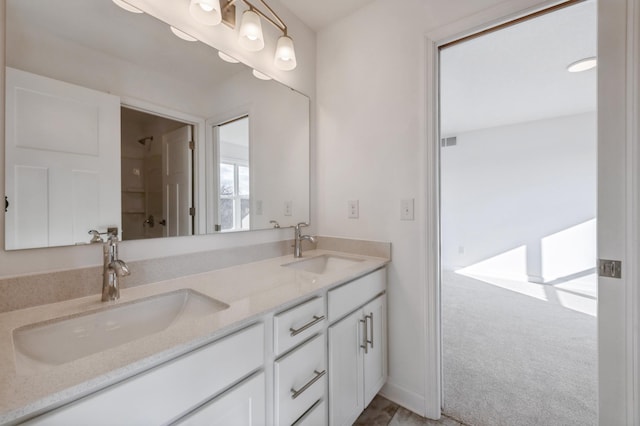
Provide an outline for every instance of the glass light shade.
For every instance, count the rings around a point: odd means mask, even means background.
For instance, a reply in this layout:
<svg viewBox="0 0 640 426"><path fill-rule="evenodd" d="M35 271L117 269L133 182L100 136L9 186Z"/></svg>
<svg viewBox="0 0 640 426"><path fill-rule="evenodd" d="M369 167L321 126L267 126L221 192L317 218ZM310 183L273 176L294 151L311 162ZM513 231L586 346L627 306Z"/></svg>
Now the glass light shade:
<svg viewBox="0 0 640 426"><path fill-rule="evenodd" d="M294 69L297 65L293 41L290 37L286 36L281 36L278 40L276 50L274 63L277 68L286 71Z"/></svg>
<svg viewBox="0 0 640 426"><path fill-rule="evenodd" d="M172 33L181 39L187 41L192 42L197 41L197 39L182 31L172 26L170 26Z"/></svg>
<svg viewBox="0 0 640 426"><path fill-rule="evenodd" d="M218 51L218 56L223 60L230 63L239 63L239 61L232 57L221 51Z"/></svg>
<svg viewBox="0 0 640 426"><path fill-rule="evenodd" d="M255 69L253 69L252 73L254 76L255 77L262 80L269 80L273 79L269 76Z"/></svg>
<svg viewBox="0 0 640 426"><path fill-rule="evenodd" d="M189 11L192 17L198 22L204 25L213 26L220 24L221 20L222 21L220 4L219 0L191 0Z"/></svg>
<svg viewBox="0 0 640 426"><path fill-rule="evenodd" d="M123 9L130 12L139 14L143 13L143 11L129 4L122 0L113 0L114 3Z"/></svg>
<svg viewBox="0 0 640 426"><path fill-rule="evenodd" d="M243 14L239 34L239 44L248 51L258 51L264 48L264 40L260 18L258 14L250 10L246 10Z"/></svg>
<svg viewBox="0 0 640 426"><path fill-rule="evenodd" d="M585 58L570 64L567 68L568 71L573 73L586 71L595 68L597 65L597 57L588 57L590 58Z"/></svg>

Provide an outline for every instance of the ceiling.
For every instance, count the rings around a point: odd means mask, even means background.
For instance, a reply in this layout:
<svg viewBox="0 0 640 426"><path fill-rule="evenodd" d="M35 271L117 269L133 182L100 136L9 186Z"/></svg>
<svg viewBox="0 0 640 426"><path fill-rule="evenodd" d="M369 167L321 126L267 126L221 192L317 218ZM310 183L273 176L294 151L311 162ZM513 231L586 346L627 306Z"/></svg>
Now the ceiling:
<svg viewBox="0 0 640 426"><path fill-rule="evenodd" d="M444 49L441 53L441 132L444 137L467 131L570 115L596 110L596 69L580 73L569 73L566 69L569 64L585 57L596 56L596 3L590 0Z"/></svg>
<svg viewBox="0 0 640 426"><path fill-rule="evenodd" d="M317 32L337 20L352 13L365 5L375 0L279 0L285 6L312 29Z"/></svg>

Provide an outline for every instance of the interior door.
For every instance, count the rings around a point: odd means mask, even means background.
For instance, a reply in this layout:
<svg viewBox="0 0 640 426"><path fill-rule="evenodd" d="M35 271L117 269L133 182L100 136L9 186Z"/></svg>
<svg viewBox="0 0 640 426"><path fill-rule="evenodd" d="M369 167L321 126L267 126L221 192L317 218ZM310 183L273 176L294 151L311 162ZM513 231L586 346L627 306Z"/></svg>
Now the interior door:
<svg viewBox="0 0 640 426"><path fill-rule="evenodd" d="M115 96L7 67L6 78L6 194L9 204L6 214L6 249L14 249L70 245L88 242L90 229L106 230L108 226L120 227L120 99Z"/></svg>
<svg viewBox="0 0 640 426"><path fill-rule="evenodd" d="M163 135L163 178L164 200L163 213L166 223L164 236L178 236L193 235L193 216L189 213L192 206L192 163L193 157L190 145L192 138L192 129L191 125L187 125Z"/></svg>

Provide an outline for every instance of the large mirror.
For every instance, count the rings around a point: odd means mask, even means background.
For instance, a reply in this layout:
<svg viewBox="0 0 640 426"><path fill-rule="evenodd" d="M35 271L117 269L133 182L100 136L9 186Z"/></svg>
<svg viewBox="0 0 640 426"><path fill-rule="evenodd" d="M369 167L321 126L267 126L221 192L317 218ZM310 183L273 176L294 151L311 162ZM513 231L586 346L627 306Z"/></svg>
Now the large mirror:
<svg viewBox="0 0 640 426"><path fill-rule="evenodd" d="M6 124L5 169L6 181L5 246L6 250L90 243L90 229L102 233L116 226L123 240L262 229L290 226L309 219L309 98L277 82L258 79L246 65L227 63L218 57L216 50L199 42L177 37L166 24L146 14L129 13L108 0L6 0Z"/></svg>

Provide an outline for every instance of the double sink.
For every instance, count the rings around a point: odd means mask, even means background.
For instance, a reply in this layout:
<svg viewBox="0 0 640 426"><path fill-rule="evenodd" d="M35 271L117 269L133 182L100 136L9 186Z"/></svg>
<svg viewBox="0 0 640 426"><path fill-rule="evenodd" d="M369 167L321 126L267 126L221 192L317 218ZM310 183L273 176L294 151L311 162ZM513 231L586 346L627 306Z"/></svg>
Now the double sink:
<svg viewBox="0 0 640 426"><path fill-rule="evenodd" d="M58 318L21 327L13 330L13 339L17 370L24 372L42 371L72 361L166 330L172 325L200 318L229 308L228 304L189 289L180 290L105 307L91 312ZM360 263L362 259L326 254L285 264L282 267L315 274L328 274L340 271Z"/></svg>

